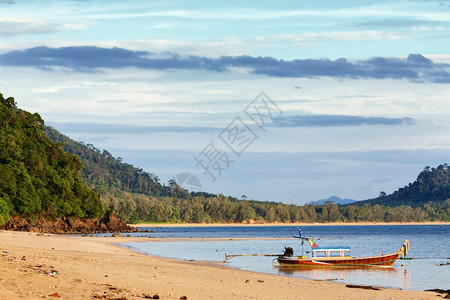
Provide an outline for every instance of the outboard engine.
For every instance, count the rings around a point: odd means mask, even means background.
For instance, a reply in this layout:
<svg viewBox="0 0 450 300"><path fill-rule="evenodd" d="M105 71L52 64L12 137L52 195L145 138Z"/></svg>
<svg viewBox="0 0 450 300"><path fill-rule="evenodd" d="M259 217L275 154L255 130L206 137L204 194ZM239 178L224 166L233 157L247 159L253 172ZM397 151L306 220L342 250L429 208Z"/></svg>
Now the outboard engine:
<svg viewBox="0 0 450 300"><path fill-rule="evenodd" d="M287 257L292 257L294 253L294 252L292 247L285 247L285 248L284 252L282 256Z"/></svg>

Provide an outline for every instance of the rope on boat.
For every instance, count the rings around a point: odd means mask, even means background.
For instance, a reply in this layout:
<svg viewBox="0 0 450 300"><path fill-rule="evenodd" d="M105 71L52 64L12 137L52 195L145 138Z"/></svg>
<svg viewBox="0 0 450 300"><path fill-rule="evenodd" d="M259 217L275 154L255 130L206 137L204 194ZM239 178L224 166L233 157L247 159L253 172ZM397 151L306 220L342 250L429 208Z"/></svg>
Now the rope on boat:
<svg viewBox="0 0 450 300"><path fill-rule="evenodd" d="M227 260L234 257L249 256L258 256L275 257L282 256L282 254L239 254L229 255L225 254L225 260Z"/></svg>
<svg viewBox="0 0 450 300"><path fill-rule="evenodd" d="M293 249L290 247L285 247L284 253L282 254L237 254L229 255L225 254L225 261L229 259L234 257L247 256L258 256L273 257L277 257L282 256L289 257L293 256Z"/></svg>
<svg viewBox="0 0 450 300"><path fill-rule="evenodd" d="M275 267L280 267L280 264L278 262L278 258L277 260L276 258L272 260L272 266Z"/></svg>

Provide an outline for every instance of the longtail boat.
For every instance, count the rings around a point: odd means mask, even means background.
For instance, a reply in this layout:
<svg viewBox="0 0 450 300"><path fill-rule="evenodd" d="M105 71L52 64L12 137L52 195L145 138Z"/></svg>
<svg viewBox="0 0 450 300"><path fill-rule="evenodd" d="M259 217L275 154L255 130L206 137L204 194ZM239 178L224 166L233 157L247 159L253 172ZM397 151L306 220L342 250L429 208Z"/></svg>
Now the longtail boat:
<svg viewBox="0 0 450 300"><path fill-rule="evenodd" d="M299 227L299 237L295 237L302 239L302 246L303 244L303 240L308 240L311 246L311 257L302 256L294 257L292 248L286 246L284 253L276 259L280 267L292 266L299 267L305 266L306 267L363 267L370 266L391 267L398 258L405 258L409 249L409 241L406 240L399 251L388 254L382 254L377 256L357 257L350 257L350 247L320 247L309 238L303 237L301 229Z"/></svg>

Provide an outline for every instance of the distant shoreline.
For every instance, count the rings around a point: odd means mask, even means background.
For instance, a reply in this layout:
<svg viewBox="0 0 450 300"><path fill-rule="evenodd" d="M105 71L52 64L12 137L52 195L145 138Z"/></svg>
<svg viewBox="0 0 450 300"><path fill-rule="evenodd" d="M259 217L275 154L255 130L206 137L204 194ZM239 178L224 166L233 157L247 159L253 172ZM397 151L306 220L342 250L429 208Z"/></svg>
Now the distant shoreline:
<svg viewBox="0 0 450 300"><path fill-rule="evenodd" d="M333 222L331 223L255 223L251 224L241 223L180 223L176 224L170 223L153 223L131 224L127 224L130 226L135 228L138 227L236 227L240 226L251 227L276 226L302 226L300 227L309 226L352 226L385 225L391 226L408 225L450 225L450 222L405 222L407 223L397 222L384 223L376 222L367 222L347 223Z"/></svg>

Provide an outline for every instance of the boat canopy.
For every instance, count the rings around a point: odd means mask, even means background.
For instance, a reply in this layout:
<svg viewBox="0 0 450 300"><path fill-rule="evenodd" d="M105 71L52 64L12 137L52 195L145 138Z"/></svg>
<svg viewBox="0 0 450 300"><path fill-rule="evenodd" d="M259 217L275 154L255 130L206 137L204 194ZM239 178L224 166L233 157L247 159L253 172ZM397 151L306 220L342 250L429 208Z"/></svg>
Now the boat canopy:
<svg viewBox="0 0 450 300"><path fill-rule="evenodd" d="M350 247L346 246L339 246L337 247L324 247L312 248L312 256L315 257L341 257L350 256Z"/></svg>

